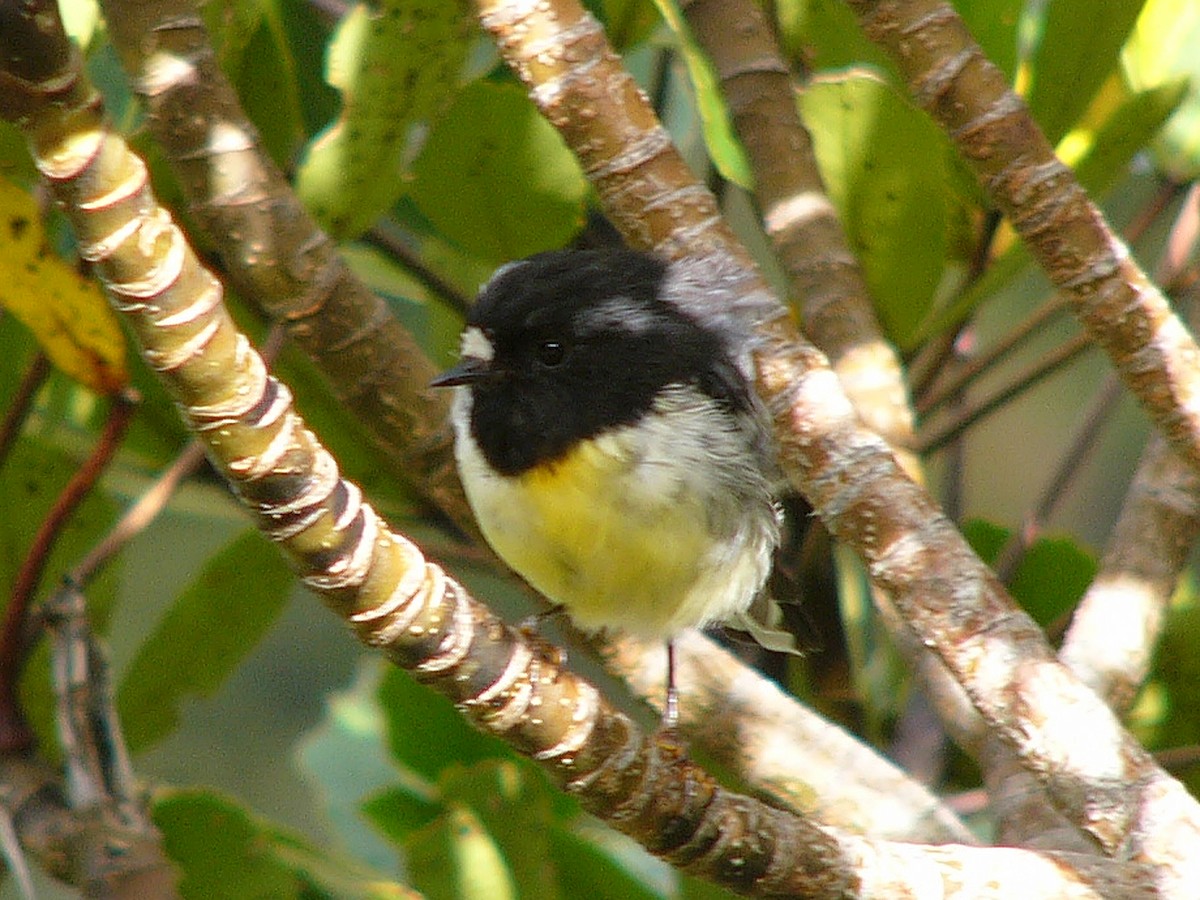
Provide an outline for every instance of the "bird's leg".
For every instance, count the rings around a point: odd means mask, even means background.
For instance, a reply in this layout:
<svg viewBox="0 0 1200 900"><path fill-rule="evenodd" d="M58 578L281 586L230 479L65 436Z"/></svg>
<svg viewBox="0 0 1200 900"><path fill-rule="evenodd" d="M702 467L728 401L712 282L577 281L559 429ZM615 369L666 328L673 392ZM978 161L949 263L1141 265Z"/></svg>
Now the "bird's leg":
<svg viewBox="0 0 1200 900"><path fill-rule="evenodd" d="M666 701L660 725L660 730L670 737L674 737L677 731L679 715L678 706L678 694L675 679L675 650L673 642L669 640L666 645L667 661Z"/></svg>

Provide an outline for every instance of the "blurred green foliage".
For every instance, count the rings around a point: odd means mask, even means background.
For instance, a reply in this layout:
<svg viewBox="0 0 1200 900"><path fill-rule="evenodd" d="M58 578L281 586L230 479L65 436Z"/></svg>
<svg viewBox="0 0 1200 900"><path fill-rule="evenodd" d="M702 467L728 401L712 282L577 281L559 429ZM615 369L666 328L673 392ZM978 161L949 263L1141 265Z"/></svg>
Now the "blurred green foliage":
<svg viewBox="0 0 1200 900"><path fill-rule="evenodd" d="M382 215L424 265L465 297L501 262L572 241L583 227L593 198L576 161L507 73L465 9L442 3L360 5L336 24L313 3L221 0L202 6L220 60L276 162L296 170L303 194L346 245L346 257L440 364L451 356L461 313L400 259L358 238ZM403 674L370 667L351 690L331 700L324 721L295 720L300 775L313 792L302 824L319 842L265 820L237 798L183 785L159 793L154 812L191 897L402 897L407 882L431 897L717 897L591 821L533 766L468 728L454 709ZM999 233L992 263L979 279L967 279L976 233L989 210L946 139L909 100L890 63L863 36L846 6L832 0L781 0L773 6L786 55L807 74L797 102L813 133L820 166L893 341L914 354L972 314L1015 317L1002 303L1030 279L1031 263L1015 238ZM1036 116L1096 195L1123 192L1135 164L1189 179L1196 172L1196 5L1166 0L1118 2L1099 16L1087 0L1034 4L962 0L957 4L987 52L1025 93ZM241 535L207 558L126 653L120 704L135 749L169 738L242 667L270 670L262 643L282 611L291 576L260 538ZM701 176L750 183L712 78L668 0L610 0L592 5L622 51L629 53L681 146L708 148ZM96 434L104 411L85 390L56 374L43 392L0 477L0 575L10 584L31 535ZM48 586L104 534L115 516L186 443L171 403L140 364L134 376L146 399L123 453L55 548L44 584ZM430 532L420 510L310 365L286 352L279 369L343 465L402 526ZM1134 718L1139 732L1156 747L1197 741L1200 697L1194 689L1200 631L1193 590L1177 601L1155 672ZM859 578L844 563L841 572L857 709L844 723L884 742L909 686L877 629ZM1093 554L1078 536L1060 535L1034 543L1012 586L1019 600L1044 625L1066 616L1094 571ZM118 127L149 144L93 3L65 3ZM93 616L101 628L113 603L138 612L143 593L180 565L168 547L142 572L113 569L87 592ZM34 349L29 335L9 316L0 320L0 397L11 397ZM228 528L232 507L211 490L180 496L165 515L203 530ZM35 175L15 129L0 123L0 173L30 188ZM40 661L28 670L26 693L43 742L52 743L46 670ZM978 520L967 531L986 558L1008 538L1009 526ZM488 591L519 607L518 591L493 578ZM177 203L165 166L151 159L155 182ZM1004 459L970 477L1005 479ZM71 246L59 220L49 220L58 246ZM293 773L293 761L280 757L263 765ZM459 548L444 538L438 548L453 560ZM205 779L203 766L170 777ZM318 656L298 681L326 667Z"/></svg>

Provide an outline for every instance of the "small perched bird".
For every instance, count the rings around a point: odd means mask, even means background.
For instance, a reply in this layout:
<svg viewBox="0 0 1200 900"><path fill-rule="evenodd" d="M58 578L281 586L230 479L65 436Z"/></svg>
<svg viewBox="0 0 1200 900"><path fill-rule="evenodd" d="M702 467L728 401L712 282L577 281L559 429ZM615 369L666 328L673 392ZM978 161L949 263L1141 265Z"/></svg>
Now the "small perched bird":
<svg viewBox="0 0 1200 900"><path fill-rule="evenodd" d="M665 722L673 727L677 707L670 640L683 629L721 622L744 628L747 611L763 589L779 539L779 516L773 496L777 473L769 419L752 386L748 317L729 310L741 295L728 267L696 259L671 262L627 249L548 252L503 266L484 287L471 311L461 342L461 361L432 382L457 388L452 408L457 465L469 502L487 541L507 563L586 630L613 628L668 642L668 698Z"/></svg>

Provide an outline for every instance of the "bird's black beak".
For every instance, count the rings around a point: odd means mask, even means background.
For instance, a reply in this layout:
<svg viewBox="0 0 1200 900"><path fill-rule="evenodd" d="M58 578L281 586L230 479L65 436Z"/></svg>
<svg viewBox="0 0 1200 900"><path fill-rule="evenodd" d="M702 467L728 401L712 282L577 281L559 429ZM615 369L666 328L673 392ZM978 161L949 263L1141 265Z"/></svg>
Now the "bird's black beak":
<svg viewBox="0 0 1200 900"><path fill-rule="evenodd" d="M494 377L496 373L492 366L490 361L478 357L468 356L462 358L459 364L445 371L433 379L430 383L430 387L445 387L470 384Z"/></svg>

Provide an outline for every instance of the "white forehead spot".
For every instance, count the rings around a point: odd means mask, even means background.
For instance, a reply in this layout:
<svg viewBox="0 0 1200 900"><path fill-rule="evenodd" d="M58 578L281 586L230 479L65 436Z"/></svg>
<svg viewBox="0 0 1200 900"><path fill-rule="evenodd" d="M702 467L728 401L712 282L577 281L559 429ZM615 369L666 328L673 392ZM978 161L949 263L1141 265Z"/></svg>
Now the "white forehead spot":
<svg viewBox="0 0 1200 900"><path fill-rule="evenodd" d="M464 331L461 338L461 356L474 358L490 362L494 357L494 348L491 342L478 326L468 326Z"/></svg>

